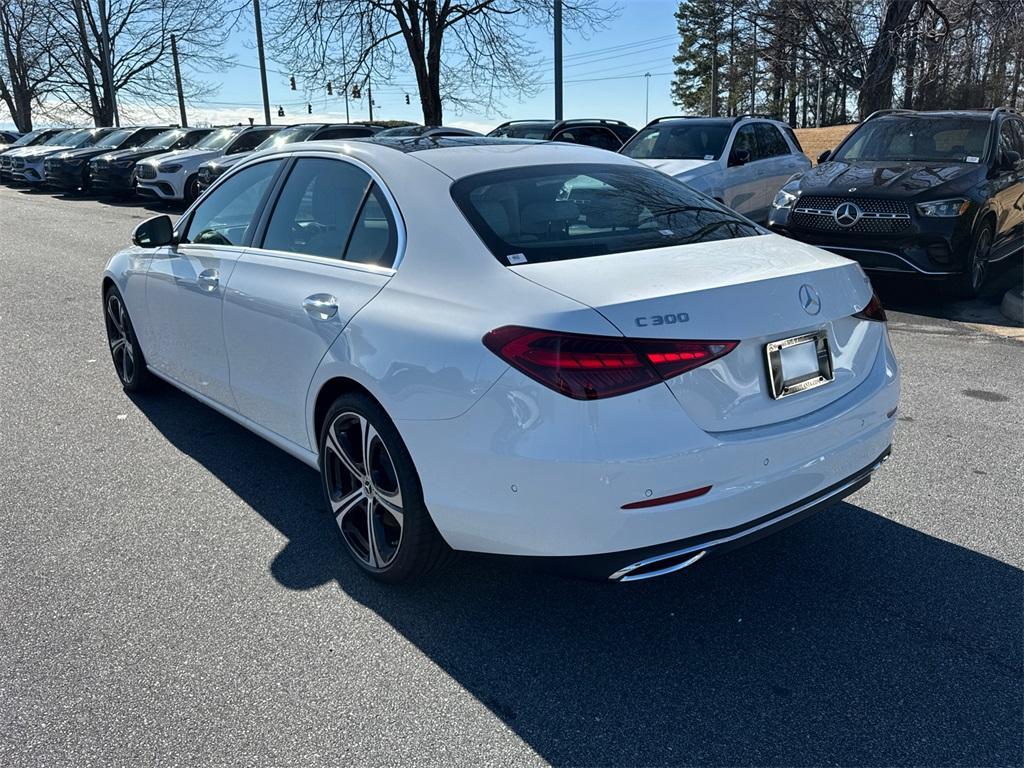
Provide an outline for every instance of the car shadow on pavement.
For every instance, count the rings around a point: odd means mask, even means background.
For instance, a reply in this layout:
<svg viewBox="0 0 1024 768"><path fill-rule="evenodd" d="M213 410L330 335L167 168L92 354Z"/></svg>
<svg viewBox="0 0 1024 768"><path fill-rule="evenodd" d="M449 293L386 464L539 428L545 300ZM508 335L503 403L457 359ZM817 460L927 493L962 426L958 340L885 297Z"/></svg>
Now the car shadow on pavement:
<svg viewBox="0 0 1024 768"><path fill-rule="evenodd" d="M387 587L371 581L335 549L315 472L176 390L165 389L156 397L135 399L140 409L170 442L204 466L289 540L269 566L275 580L297 591L333 582L347 595L373 610L488 708L545 760L557 765L780 765L1014 764L1022 754L1022 571L994 559L908 528L854 504L843 503L777 535L674 576L626 585L577 581L503 567L486 557L465 556L449 571L419 589Z"/></svg>

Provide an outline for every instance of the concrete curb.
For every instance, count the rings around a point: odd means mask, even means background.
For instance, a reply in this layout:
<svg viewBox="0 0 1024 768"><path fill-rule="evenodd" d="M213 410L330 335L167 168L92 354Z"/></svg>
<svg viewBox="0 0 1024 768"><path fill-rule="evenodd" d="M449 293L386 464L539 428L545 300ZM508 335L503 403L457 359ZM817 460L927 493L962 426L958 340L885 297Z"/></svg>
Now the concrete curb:
<svg viewBox="0 0 1024 768"><path fill-rule="evenodd" d="M1007 291L1003 297L1000 309L1004 316L1017 323L1024 324L1024 289L1020 288L1015 288Z"/></svg>

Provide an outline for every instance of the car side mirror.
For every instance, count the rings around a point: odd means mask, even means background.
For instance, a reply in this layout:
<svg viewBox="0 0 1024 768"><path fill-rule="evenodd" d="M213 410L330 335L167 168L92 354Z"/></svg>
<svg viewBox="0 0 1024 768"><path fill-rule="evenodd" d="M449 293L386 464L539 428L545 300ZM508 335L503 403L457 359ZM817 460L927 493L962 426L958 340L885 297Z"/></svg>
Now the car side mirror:
<svg viewBox="0 0 1024 768"><path fill-rule="evenodd" d="M1024 164L1020 153L1012 150L1003 150L1001 158L1000 169L1006 171L1014 171L1024 169Z"/></svg>
<svg viewBox="0 0 1024 768"><path fill-rule="evenodd" d="M729 167L746 165L750 160L750 154L748 150L738 149L740 150L735 150L731 153L729 161Z"/></svg>
<svg viewBox="0 0 1024 768"><path fill-rule="evenodd" d="M138 225L133 232L132 241L135 245L144 248L154 248L174 244L174 232L172 223L168 215L161 215L149 219Z"/></svg>
<svg viewBox="0 0 1024 768"><path fill-rule="evenodd" d="M832 154L832 149L826 149L818 156L817 161L818 165L828 161Z"/></svg>

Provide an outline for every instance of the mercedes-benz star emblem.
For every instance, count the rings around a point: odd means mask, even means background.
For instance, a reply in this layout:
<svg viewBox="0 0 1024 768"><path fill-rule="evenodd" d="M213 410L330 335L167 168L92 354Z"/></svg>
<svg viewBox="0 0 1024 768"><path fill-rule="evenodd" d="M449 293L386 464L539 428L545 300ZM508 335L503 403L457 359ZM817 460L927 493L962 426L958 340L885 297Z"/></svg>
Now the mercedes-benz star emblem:
<svg viewBox="0 0 1024 768"><path fill-rule="evenodd" d="M821 301L818 292L809 284L804 283L800 288L798 293L800 304L807 313L811 315L817 315L821 309Z"/></svg>
<svg viewBox="0 0 1024 768"><path fill-rule="evenodd" d="M834 213L834 218L837 224L847 228L851 227L859 221L862 216L862 211L856 204L849 202L844 202L838 206Z"/></svg>

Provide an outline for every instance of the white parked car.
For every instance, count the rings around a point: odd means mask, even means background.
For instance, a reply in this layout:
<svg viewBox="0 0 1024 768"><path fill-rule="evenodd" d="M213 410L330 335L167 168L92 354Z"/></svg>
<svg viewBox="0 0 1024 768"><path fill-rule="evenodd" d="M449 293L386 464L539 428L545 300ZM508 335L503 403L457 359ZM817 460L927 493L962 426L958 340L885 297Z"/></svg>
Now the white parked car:
<svg viewBox="0 0 1024 768"><path fill-rule="evenodd" d="M42 144L11 151L9 176L13 181L31 185L42 185L45 181L44 163L47 158L64 151L85 148L93 146L107 135L116 129L109 128L73 129L60 133Z"/></svg>
<svg viewBox="0 0 1024 768"><path fill-rule="evenodd" d="M173 226L165 215L139 225L132 246L110 258L103 277L104 313L114 365L123 386L132 392L162 378L319 470L341 545L365 571L390 582L422 577L455 549L519 556L616 580L635 580L671 572L827 507L862 486L889 453L900 383L881 308L857 263L769 233L714 201L626 157L583 146L483 138L300 143L254 156L226 174Z"/></svg>
<svg viewBox="0 0 1024 768"><path fill-rule="evenodd" d="M138 195L170 201L192 203L199 195L198 179L199 166L213 159L252 151L273 133L281 130L281 126L234 126L215 130L195 144L193 148L160 154L141 161L136 165L136 191Z"/></svg>
<svg viewBox="0 0 1024 768"><path fill-rule="evenodd" d="M742 116L733 118L668 117L654 120L641 130L620 150L622 154L641 161L722 202L752 220L766 222L774 196L793 174L810 169L811 163L804 154L793 130L786 123L754 116Z"/></svg>

